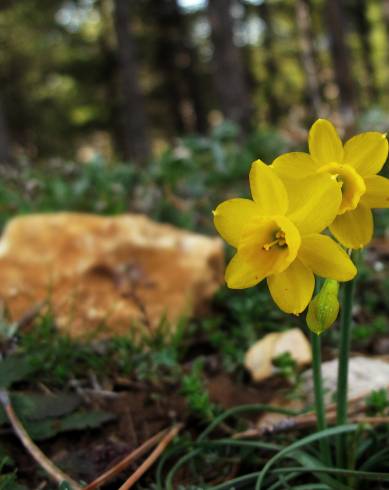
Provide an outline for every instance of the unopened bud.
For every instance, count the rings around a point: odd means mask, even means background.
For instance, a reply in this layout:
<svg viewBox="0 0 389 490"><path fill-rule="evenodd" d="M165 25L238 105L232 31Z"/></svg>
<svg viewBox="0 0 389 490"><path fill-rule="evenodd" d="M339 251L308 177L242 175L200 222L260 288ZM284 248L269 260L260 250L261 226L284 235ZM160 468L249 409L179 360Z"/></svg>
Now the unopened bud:
<svg viewBox="0 0 389 490"><path fill-rule="evenodd" d="M319 335L332 326L336 320L339 312L339 303L338 299L339 285L337 281L330 279L326 279L320 291L309 304L306 320L309 329L313 332Z"/></svg>

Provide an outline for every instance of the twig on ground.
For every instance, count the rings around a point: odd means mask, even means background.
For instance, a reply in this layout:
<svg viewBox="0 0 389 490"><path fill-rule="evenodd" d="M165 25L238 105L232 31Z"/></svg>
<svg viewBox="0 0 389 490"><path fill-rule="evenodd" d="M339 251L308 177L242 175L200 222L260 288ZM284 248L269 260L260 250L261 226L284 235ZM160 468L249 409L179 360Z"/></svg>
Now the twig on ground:
<svg viewBox="0 0 389 490"><path fill-rule="evenodd" d="M272 425L265 426L252 429L239 433L234 434L231 438L236 439L258 437L266 435L308 428L316 425L316 415L310 413L294 417L287 417ZM354 408L354 411L349 412L349 418L351 423L364 423L374 425L379 425L389 423L389 416L375 417L371 417L359 416L358 414L366 408L364 407ZM328 425L332 425L336 423L336 414L332 412L326 414L326 421Z"/></svg>
<svg viewBox="0 0 389 490"><path fill-rule="evenodd" d="M144 474L155 462L159 458L166 448L183 427L183 424L177 424L169 430L152 453L148 457L130 477L126 481L118 490L127 490L131 488Z"/></svg>
<svg viewBox="0 0 389 490"><path fill-rule="evenodd" d="M15 433L25 448L36 462L44 469L51 478L59 484L64 481L68 482L73 490L82 490L82 487L74 480L57 467L34 443L18 418L13 408L7 391L3 389L0 389L0 401Z"/></svg>
<svg viewBox="0 0 389 490"><path fill-rule="evenodd" d="M359 423L374 425L389 424L389 416L378 416L374 417L356 417L352 419L352 422Z"/></svg>
<svg viewBox="0 0 389 490"><path fill-rule="evenodd" d="M118 463L108 470L85 487L83 490L94 490L107 482L129 466L133 462L140 457L152 447L158 443L166 433L168 431L165 429L147 440L144 443L129 454Z"/></svg>
<svg viewBox="0 0 389 490"><path fill-rule="evenodd" d="M316 417L315 412L311 411L304 414L291 417L289 416L277 421L273 424L265 425L247 430L247 431L236 433L232 436L235 439L258 437L266 435L302 429L311 427L316 424ZM360 395L349 400L349 409L348 414L350 418L350 421L357 422L361 419L356 416L366 409L365 398L370 393L367 393ZM336 418L336 404L327 405L326 412L326 420L329 425L335 424ZM371 420L373 419L368 417L366 419Z"/></svg>

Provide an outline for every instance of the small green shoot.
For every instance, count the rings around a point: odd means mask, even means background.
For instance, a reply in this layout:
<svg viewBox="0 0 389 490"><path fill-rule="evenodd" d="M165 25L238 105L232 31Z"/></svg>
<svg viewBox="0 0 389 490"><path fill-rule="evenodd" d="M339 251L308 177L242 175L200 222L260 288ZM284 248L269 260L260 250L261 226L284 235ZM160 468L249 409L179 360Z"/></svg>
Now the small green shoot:
<svg viewBox="0 0 389 490"><path fill-rule="evenodd" d="M203 372L203 362L200 358L193 363L191 372L188 374L183 376L181 384L181 392L184 396L191 411L200 418L207 421L212 420L217 412L217 406L210 401L208 392L204 383Z"/></svg>
<svg viewBox="0 0 389 490"><path fill-rule="evenodd" d="M380 415L382 416L386 414L389 408L389 401L388 390L382 388L378 390L373 390L366 399L366 411L368 415L375 416Z"/></svg>

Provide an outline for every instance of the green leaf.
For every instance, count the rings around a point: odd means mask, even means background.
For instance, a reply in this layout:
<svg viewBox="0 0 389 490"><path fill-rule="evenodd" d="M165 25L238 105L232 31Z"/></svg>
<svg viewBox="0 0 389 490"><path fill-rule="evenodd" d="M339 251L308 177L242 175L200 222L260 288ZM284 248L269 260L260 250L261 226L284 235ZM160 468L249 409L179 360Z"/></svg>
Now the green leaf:
<svg viewBox="0 0 389 490"><path fill-rule="evenodd" d="M15 478L13 474L10 474L6 475L0 476L0 490L26 490L26 487L20 485L16 483L15 482Z"/></svg>
<svg viewBox="0 0 389 490"><path fill-rule="evenodd" d="M68 482L64 481L59 485L59 486L58 490L72 490L72 488Z"/></svg>
<svg viewBox="0 0 389 490"><path fill-rule="evenodd" d="M42 420L51 417L60 417L74 411L80 404L81 400L79 396L74 394L62 393L53 395L49 395L17 393L18 394L11 394L11 398L14 410L20 419L25 420ZM0 426L8 421L7 417L2 407L0 407Z"/></svg>
<svg viewBox="0 0 389 490"><path fill-rule="evenodd" d="M297 461L304 467L310 468L315 467L325 468L325 465L318 459L304 451L296 451L288 457L293 459ZM348 488L341 483L335 480L326 474L319 474L318 479L323 483L327 485L334 490L347 490Z"/></svg>
<svg viewBox="0 0 389 490"><path fill-rule="evenodd" d="M293 487L293 490L332 490L330 489L332 488L327 485L320 483L316 483L318 484L307 484L296 486Z"/></svg>
<svg viewBox="0 0 389 490"><path fill-rule="evenodd" d="M355 432L360 427L356 424L352 424L348 425L345 425L338 427L327 429L323 431L317 432L302 439L288 446L278 453L268 461L260 473L256 483L255 490L261 490L266 475L270 469L273 464L279 460L285 457L289 457L289 453L292 453L294 451L312 443L320 440L324 438L346 433ZM337 488L341 488L340 484Z"/></svg>
<svg viewBox="0 0 389 490"><path fill-rule="evenodd" d="M27 377L32 374L35 368L32 365L27 358L19 356L10 356L0 361L0 388L9 388L13 383L24 380Z"/></svg>
<svg viewBox="0 0 389 490"><path fill-rule="evenodd" d="M369 470L382 463L387 463L389 460L389 448L385 447L387 448L383 448L375 453L370 457L369 458L364 460L363 464L360 467L361 470Z"/></svg>
<svg viewBox="0 0 389 490"><path fill-rule="evenodd" d="M31 422L25 424L26 429L33 440L41 440L48 439L57 435L57 434L69 431L80 431L88 429L96 428L114 419L115 415L111 413L102 411L93 411L89 412L79 411L65 417Z"/></svg>
<svg viewBox="0 0 389 490"><path fill-rule="evenodd" d="M313 467L306 468L296 467L282 468L274 470L273 473L286 473L290 472L305 473L324 473L337 475L344 476L354 476L360 479L372 480L377 481L389 481L389 473L375 472L369 472L357 470L351 470L335 468L323 467L319 467L311 466Z"/></svg>

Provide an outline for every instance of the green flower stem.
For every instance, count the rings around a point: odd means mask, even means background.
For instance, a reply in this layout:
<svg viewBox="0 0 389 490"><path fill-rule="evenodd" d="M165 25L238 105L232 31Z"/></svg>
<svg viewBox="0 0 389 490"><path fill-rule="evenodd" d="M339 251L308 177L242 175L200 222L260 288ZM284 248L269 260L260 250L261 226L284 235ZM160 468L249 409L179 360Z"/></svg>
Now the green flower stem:
<svg viewBox="0 0 389 490"><path fill-rule="evenodd" d="M350 340L352 313L353 296L355 284L355 279L344 284L341 317L340 343L339 352L338 378L337 383L337 414L336 421L338 426L343 425L347 423L348 407L348 370L350 346ZM337 439L336 451L338 467L344 468L347 461L347 437L341 434Z"/></svg>
<svg viewBox="0 0 389 490"><path fill-rule="evenodd" d="M325 409L323 389L321 367L321 337L311 331L311 340L313 360L313 378L314 384L315 408L318 432L326 429L327 426L326 421L326 413ZM331 466L331 454L328 439L322 439L320 442L320 451L322 462L327 466Z"/></svg>

